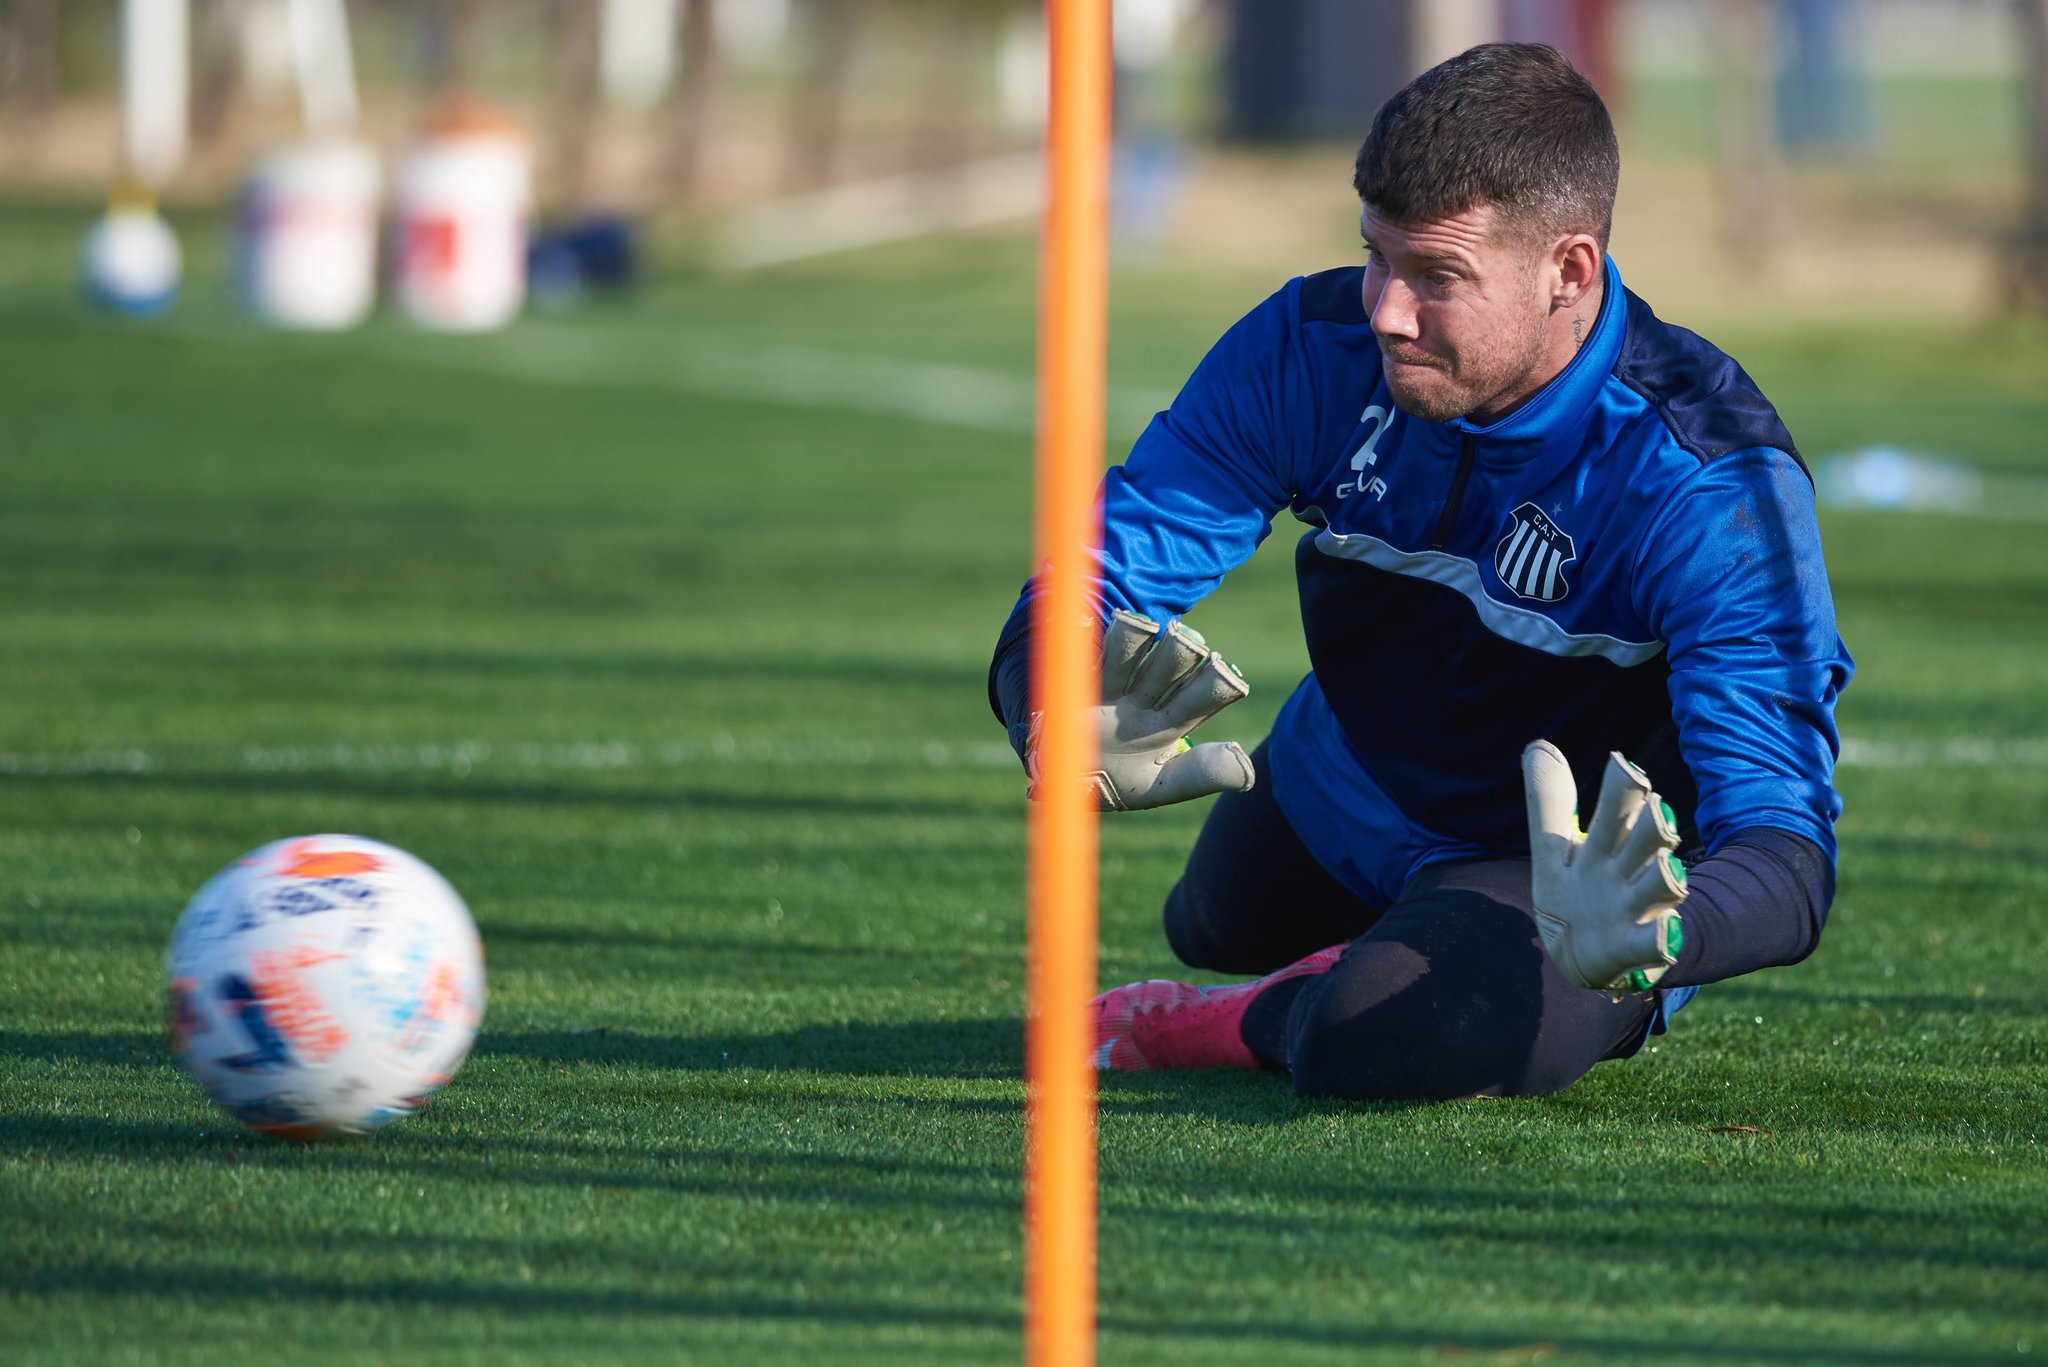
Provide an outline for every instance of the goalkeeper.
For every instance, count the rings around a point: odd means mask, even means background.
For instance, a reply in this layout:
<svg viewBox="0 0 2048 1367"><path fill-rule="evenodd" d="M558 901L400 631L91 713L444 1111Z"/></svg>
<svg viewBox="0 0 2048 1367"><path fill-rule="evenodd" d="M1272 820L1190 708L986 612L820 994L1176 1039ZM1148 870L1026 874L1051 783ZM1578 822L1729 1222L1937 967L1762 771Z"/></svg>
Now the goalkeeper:
<svg viewBox="0 0 2048 1367"><path fill-rule="evenodd" d="M1188 966L1256 978L1223 988L1148 981L1096 999L1096 1065L1103 1068L1262 1067L1289 1071L1299 1094L1387 1100L1545 1094L1640 1048L1701 985L1803 957L1816 946L1834 891L1834 703L1853 668L1837 634L1808 475L1778 414L1734 361L1628 293L1605 250L1620 160L1611 121L1593 88L1549 47L1493 43L1422 74L1380 109L1355 163L1366 263L1294 280L1230 329L1103 485L1101 770L1091 780L1105 809L1135 809L1220 792L1164 913L1167 943ZM1179 618L1252 554L1281 508L1308 526L1295 555L1311 668L1256 751L1180 739L1248 688ZM990 698L1030 768L1029 584L998 640Z"/></svg>

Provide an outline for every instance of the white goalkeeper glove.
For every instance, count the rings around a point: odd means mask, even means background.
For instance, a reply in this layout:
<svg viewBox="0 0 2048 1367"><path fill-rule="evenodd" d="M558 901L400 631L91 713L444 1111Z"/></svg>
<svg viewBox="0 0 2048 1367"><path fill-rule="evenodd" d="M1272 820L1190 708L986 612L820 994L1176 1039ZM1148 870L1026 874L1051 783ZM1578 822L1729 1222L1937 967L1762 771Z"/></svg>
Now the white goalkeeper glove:
<svg viewBox="0 0 2048 1367"><path fill-rule="evenodd" d="M1099 728L1099 767L1088 777L1102 810L1141 810L1220 792L1249 790L1254 784L1254 769L1244 750L1235 741L1190 745L1185 736L1224 707L1249 695L1249 686L1238 672L1208 647L1199 634L1174 620L1163 629L1148 619L1120 609L1112 615L1103 639L1100 706L1095 710ZM1036 750L1042 715L1034 713L1025 747L1034 796L1038 777Z"/></svg>
<svg viewBox="0 0 2048 1367"><path fill-rule="evenodd" d="M1642 772L1616 752L1610 756L1590 829L1582 836L1578 830L1576 786L1568 761L1556 747L1541 739L1526 747L1522 759L1528 810L1534 909L1544 947L1566 978L1582 986L1604 990L1616 998L1652 988L1676 959L1684 938L1678 907L1686 894L1686 873L1674 853L1679 839L1674 817Z"/></svg>

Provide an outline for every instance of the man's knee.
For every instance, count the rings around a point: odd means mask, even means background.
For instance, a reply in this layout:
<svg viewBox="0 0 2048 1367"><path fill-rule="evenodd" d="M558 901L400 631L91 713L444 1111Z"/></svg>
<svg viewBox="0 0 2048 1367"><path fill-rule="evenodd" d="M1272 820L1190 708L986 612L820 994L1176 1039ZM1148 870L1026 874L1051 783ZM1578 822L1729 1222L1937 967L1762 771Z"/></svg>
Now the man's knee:
<svg viewBox="0 0 2048 1367"><path fill-rule="evenodd" d="M1213 972L1254 974L1265 970L1255 962L1256 947L1247 943L1242 924L1242 907L1236 917L1213 896L1206 894L1191 871L1176 883L1166 899L1163 915L1165 935L1170 949L1184 965Z"/></svg>
<svg viewBox="0 0 2048 1367"><path fill-rule="evenodd" d="M1427 965L1409 986L1383 995L1371 1006L1360 1010L1347 1000L1346 983L1332 982L1313 998L1304 992L1290 1036L1289 1064L1295 1091L1299 1096L1368 1101L1439 1101L1479 1095L1528 1095L1534 1057L1542 1048L1538 1017L1517 994L1501 1000L1483 988L1461 992L1451 1001L1431 983ZM1559 1080L1552 1091L1577 1077Z"/></svg>
<svg viewBox="0 0 2048 1367"><path fill-rule="evenodd" d="M1390 1101L1442 1100L1470 1096L1534 1096L1563 1090L1646 1028L1651 1007L1647 998L1619 1006L1564 981L1544 955L1528 913L1494 890L1442 886L1394 909L1372 935L1358 941L1336 966L1299 995L1289 1016L1289 1063L1297 1092L1303 1096ZM1446 880L1487 881L1484 869L1448 875Z"/></svg>

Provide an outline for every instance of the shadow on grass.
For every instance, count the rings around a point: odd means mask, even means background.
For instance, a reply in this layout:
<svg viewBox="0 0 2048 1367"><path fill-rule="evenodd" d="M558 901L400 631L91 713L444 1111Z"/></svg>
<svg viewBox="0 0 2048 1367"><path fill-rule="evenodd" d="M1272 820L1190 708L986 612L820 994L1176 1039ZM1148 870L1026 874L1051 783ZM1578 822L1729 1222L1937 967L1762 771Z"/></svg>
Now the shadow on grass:
<svg viewBox="0 0 2048 1367"><path fill-rule="evenodd" d="M1023 967L1014 948L911 948L888 944L863 945L803 939L785 929L715 935L686 929L650 931L606 925L585 929L553 925L492 925L485 936L491 969L575 969L592 975L618 968L640 973L658 972L674 982L728 984L736 980L772 983L778 992L857 985L872 989L911 984L964 986L994 978L1021 978Z"/></svg>
<svg viewBox="0 0 2048 1367"><path fill-rule="evenodd" d="M751 1148L662 1132L648 1133L615 1121L593 1139L513 1129L480 1137L412 1128L393 1134L294 1144L249 1134L222 1118L205 1128L170 1122L133 1122L93 1116L35 1115L0 1119L0 1154L30 1154L99 1161L110 1156L188 1174L195 1163L323 1180L388 1179L397 1177L502 1191L513 1187L726 1201L736 1197L796 1211L826 1200L839 1207L934 1216L976 1211L999 1217L1015 1210L1022 1195L1018 1164L945 1158L922 1149L845 1153L778 1145ZM183 1225L155 1236L158 1245L182 1238ZM294 1242L317 1245L328 1232L315 1230ZM24 1196L16 1215L32 1216L33 1194ZM53 1219L65 1203L44 1201ZM466 1242L473 1236L451 1233L448 1240Z"/></svg>
<svg viewBox="0 0 2048 1367"><path fill-rule="evenodd" d="M275 1304L313 1306L414 1305L445 1312L538 1318L562 1316L616 1318L654 1316L702 1319L841 1323L849 1326L893 1323L990 1329L1015 1329L1016 1317L1003 1311L872 1297L774 1297L727 1290L693 1291L686 1284L714 1279L678 1258L673 1289L585 1287L519 1279L318 1276L287 1271L195 1266L137 1266L90 1260L28 1270L11 1283L18 1294L47 1295L87 1294L116 1302L170 1298L224 1306Z"/></svg>
<svg viewBox="0 0 2048 1367"><path fill-rule="evenodd" d="M163 1031L129 1031L101 1032L71 1031L0 1031L0 1060L26 1060L119 1067L172 1066ZM0 1117L0 1128L10 1122Z"/></svg>
<svg viewBox="0 0 2048 1367"><path fill-rule="evenodd" d="M545 1032L485 1032L475 1052L479 1057L699 1071L782 1070L845 1076L904 1076L963 1079L1017 1078L1022 1074L1023 1022L1017 1017L882 1023L845 1022L805 1026L782 1032L680 1037L599 1028Z"/></svg>
<svg viewBox="0 0 2048 1367"><path fill-rule="evenodd" d="M704 1072L773 1070L844 1076L888 1076L969 1079L1017 1078L1022 1074L1023 1022L1015 1017L874 1024L851 1022L807 1026L783 1032L681 1037L602 1028L528 1032L483 1030L472 1054L474 1058ZM0 1031L0 1060L32 1060L117 1067L172 1066L163 1035L157 1031Z"/></svg>
<svg viewBox="0 0 2048 1367"><path fill-rule="evenodd" d="M690 1098L706 1104L785 1106L806 1077L1008 1082L1018 1086L1015 1096L894 1096L894 1103L999 1118L1021 1117L1024 1026L1016 1016L886 1023L840 1022L781 1031L682 1037L596 1027L576 1031L483 1031L471 1056L475 1060L575 1068L654 1070L692 1078ZM1104 1076L1098 1105L1104 1115L1197 1115L1238 1126L1284 1126L1305 1110L1398 1110L1406 1107L1296 1102L1284 1077L1266 1073L1204 1072ZM116 1068L173 1068L162 1036L155 1031L85 1032L0 1031L0 1061L25 1060ZM25 1120L0 1118L0 1149L17 1147Z"/></svg>
<svg viewBox="0 0 2048 1367"><path fill-rule="evenodd" d="M1021 1081L1024 1067L1024 1022L1018 1017L876 1023L846 1022L803 1026L789 1031L705 1036L689 1038L607 1030L485 1033L476 1050L477 1056L549 1063L646 1068L759 1078L763 1073L847 1077ZM1097 1107L1104 1113L1205 1116L1235 1125L1281 1126L1308 1110L1342 1112L1410 1110L1427 1103L1297 1102L1285 1077L1271 1072L1197 1071L1101 1075ZM932 1098L930 1106L1015 1115L1022 1110L1021 1090L1016 1098Z"/></svg>

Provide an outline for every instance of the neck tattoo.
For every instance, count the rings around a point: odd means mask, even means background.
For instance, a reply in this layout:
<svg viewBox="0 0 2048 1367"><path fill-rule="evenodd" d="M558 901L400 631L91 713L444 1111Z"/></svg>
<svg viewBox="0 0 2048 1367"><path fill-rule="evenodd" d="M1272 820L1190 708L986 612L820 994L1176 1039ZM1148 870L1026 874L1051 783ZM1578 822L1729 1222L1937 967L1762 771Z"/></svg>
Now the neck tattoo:
<svg viewBox="0 0 2048 1367"><path fill-rule="evenodd" d="M1572 326L1575 351L1583 346L1584 338L1584 322L1582 317L1575 317Z"/></svg>

